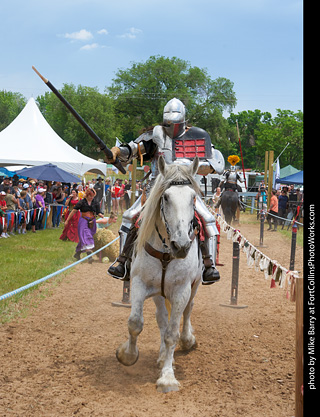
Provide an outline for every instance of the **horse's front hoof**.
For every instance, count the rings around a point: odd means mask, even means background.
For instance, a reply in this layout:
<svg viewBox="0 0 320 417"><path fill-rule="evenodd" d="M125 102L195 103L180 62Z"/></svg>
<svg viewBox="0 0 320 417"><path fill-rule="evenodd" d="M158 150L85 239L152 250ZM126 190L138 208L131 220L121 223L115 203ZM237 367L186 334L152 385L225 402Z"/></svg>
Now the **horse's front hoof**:
<svg viewBox="0 0 320 417"><path fill-rule="evenodd" d="M157 391L163 393L165 393L173 391L179 391L180 384L173 375L167 375L160 377L157 381Z"/></svg>
<svg viewBox="0 0 320 417"><path fill-rule="evenodd" d="M179 343L179 347L180 345L181 350L185 351L189 351L196 348L197 346L197 344L195 336L192 334L190 338L186 339L180 338Z"/></svg>
<svg viewBox="0 0 320 417"><path fill-rule="evenodd" d="M129 353L125 351L127 350L121 346L117 349L116 354L116 356L119 362L125 366L131 366L135 364L138 361L139 357L139 351L137 347L133 353Z"/></svg>

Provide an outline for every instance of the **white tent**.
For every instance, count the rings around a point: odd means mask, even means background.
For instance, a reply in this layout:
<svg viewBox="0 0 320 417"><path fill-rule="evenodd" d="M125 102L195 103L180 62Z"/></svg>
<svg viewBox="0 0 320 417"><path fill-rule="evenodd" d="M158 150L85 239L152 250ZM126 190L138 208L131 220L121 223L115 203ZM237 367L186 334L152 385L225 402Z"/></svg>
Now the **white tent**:
<svg viewBox="0 0 320 417"><path fill-rule="evenodd" d="M5 167L20 165L29 166L42 165L46 163L51 163L56 165L60 168L75 175L82 176L88 171L101 174L106 175L107 164L95 160L84 155L77 151L60 138L50 126L42 115L34 99L30 98L27 104L21 112L13 121L10 125L0 132L0 166L7 166Z"/></svg>

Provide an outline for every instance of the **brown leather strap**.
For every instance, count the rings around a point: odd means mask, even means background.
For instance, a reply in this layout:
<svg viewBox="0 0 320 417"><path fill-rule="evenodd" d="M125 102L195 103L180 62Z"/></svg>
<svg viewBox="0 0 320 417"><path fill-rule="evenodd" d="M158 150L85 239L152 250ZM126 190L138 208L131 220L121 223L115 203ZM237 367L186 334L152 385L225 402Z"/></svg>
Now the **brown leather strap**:
<svg viewBox="0 0 320 417"><path fill-rule="evenodd" d="M164 292L164 286L166 270L169 264L173 258L171 254L171 253L166 252L162 252L155 249L147 242L146 242L144 246L147 253L153 257L159 259L162 265L161 289L161 295L165 298L166 298Z"/></svg>
<svg viewBox="0 0 320 417"><path fill-rule="evenodd" d="M95 218L94 214L92 213L94 212L90 212L90 211L88 212L82 212L81 215L83 218L89 217L91 218Z"/></svg>
<svg viewBox="0 0 320 417"><path fill-rule="evenodd" d="M148 254L155 258L159 259L162 265L161 289L161 294L165 299L164 288L166 270L168 266L172 259L174 259L171 254L171 252L164 252L154 249L147 241L144 246L145 249ZM195 227L190 237L191 241L193 241L197 235L198 235L199 231L197 227Z"/></svg>

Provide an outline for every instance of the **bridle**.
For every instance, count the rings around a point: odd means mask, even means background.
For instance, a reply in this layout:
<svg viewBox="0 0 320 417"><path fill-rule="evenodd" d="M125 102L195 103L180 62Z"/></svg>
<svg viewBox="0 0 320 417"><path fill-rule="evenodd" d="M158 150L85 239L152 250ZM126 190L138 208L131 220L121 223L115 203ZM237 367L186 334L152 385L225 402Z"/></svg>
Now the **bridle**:
<svg viewBox="0 0 320 417"><path fill-rule="evenodd" d="M164 211L164 194L163 194L160 201L160 210L161 214L166 230L169 239L170 241L170 235L171 235L167 220ZM173 186L192 185L191 181L189 180L183 180L181 181L172 181L167 189ZM165 242L165 238L162 237L156 224L156 230L160 239L162 242L164 247L168 249L169 249L167 244ZM193 236L192 235L192 230L189 234L189 237ZM195 211L195 207L194 205L194 209Z"/></svg>
<svg viewBox="0 0 320 417"><path fill-rule="evenodd" d="M165 241L165 239L160 233L159 229L157 225L155 226L158 236L162 243L163 251L156 250L147 242L145 242L144 247L147 253L153 257L159 259L162 265L161 290L161 295L165 298L164 288L165 278L166 271L169 264L174 258L171 251ZM160 209L163 220L166 230L169 240L170 238L170 230L164 212L164 202L163 204L164 195L162 195L160 202ZM199 232L197 221L193 221L193 228L189 236L191 243L193 241ZM190 180L184 180L182 181L172 181L169 185L168 189L172 186L191 185Z"/></svg>

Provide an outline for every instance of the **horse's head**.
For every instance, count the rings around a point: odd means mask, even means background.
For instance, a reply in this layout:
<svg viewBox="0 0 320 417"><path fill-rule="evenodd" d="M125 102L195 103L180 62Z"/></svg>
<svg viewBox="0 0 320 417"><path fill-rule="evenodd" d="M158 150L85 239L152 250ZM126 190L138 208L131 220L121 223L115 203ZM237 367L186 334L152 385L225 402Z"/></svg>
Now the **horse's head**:
<svg viewBox="0 0 320 417"><path fill-rule="evenodd" d="M161 198L161 216L166 228L171 250L175 258L186 258L192 243L191 235L194 229L194 213L197 187L194 178L198 168L199 162L198 157L189 165L167 165L161 156L159 159L159 170L164 179L167 184Z"/></svg>

